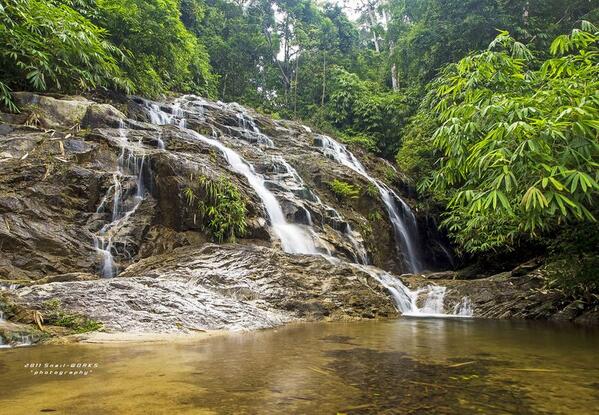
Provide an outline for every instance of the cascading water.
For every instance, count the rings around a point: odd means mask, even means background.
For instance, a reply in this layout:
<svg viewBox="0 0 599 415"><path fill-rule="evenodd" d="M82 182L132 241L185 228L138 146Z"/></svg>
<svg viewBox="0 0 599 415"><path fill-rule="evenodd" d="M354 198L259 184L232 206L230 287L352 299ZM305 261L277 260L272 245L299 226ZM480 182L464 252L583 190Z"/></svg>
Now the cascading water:
<svg viewBox="0 0 599 415"><path fill-rule="evenodd" d="M364 167L360 162L347 148L330 137L322 135L318 135L316 142L317 146L322 148L322 152L328 157L345 166L350 168L371 182L377 189L386 208L388 215L393 227L396 240L401 246L404 254L405 262L408 267L410 272L415 273L421 271L421 265L420 256L417 246L417 226L415 216L407 204L392 190L385 185L369 175ZM397 202L401 207L402 213L398 210Z"/></svg>
<svg viewBox="0 0 599 415"><path fill-rule="evenodd" d="M388 213L397 240L403 249L406 264L411 272L418 272L421 268L421 263L417 245L417 226L415 216L407 204L392 190L368 174L365 168L355 156L344 146L328 136L318 135L316 142L317 146L321 147L324 154L339 163L348 167L368 180L377 188ZM386 287L393 297L399 311L405 316L434 317L471 317L473 312L469 299L464 298L461 303L456 305L452 314L445 313L444 306L446 287L432 285L416 290L410 290L399 279L384 272L374 272L370 270L370 274ZM424 297L424 303L422 307L418 307L418 300ZM399 203L403 214L398 210L397 203Z"/></svg>
<svg viewBox="0 0 599 415"><path fill-rule="evenodd" d="M236 115L239 121L239 126L243 129L244 135L248 138L250 142L255 141L256 143L264 145L268 147L274 147L274 144L272 140L260 131L253 118L245 113L245 111L241 111L236 113Z"/></svg>
<svg viewBox="0 0 599 415"><path fill-rule="evenodd" d="M186 128L186 122L183 111L181 107L181 102L176 99L171 108L171 113L162 110L158 104L145 100L141 100L148 114L151 123L155 125L162 125L173 124L182 128ZM159 148L165 149L161 137L159 140Z"/></svg>
<svg viewBox="0 0 599 415"><path fill-rule="evenodd" d="M236 152L217 139L217 134L213 134L213 138L208 138L186 127L185 114L181 108L181 101L177 99L170 108L170 113L162 110L159 105L148 102L144 104L153 123L159 125L171 124L185 130L194 138L220 150L226 159L232 171L244 176L261 200L266 210L274 233L280 241L284 251L296 254L319 254L314 241L319 238L312 228L312 220L309 210L305 208L308 227L287 222L281 206L274 195L268 188L264 177L258 174L253 167ZM317 144L325 155L350 168L365 178L376 187L386 208L393 227L396 239L402 248L407 266L413 272L417 272L421 267L416 239L417 229L415 216L406 203L394 192L385 185L369 175L365 168L353 154L342 145L328 136L318 136ZM398 309L403 315L425 317L467 317L472 315L472 305L466 297L453 308L453 314L446 314L444 308L444 300L447 288L432 285L412 291L397 278L385 272L366 265L351 264L366 272L378 281L391 293ZM283 178L287 189L304 193L306 199L322 206L324 211L328 211L343 221L340 215L333 209L323 204L319 198L306 187L300 175L281 156L273 156L273 162L287 178ZM239 126L242 130L242 137L250 142L274 147L272 140L261 133L252 117L247 114L244 108L236 104L218 104L222 107L236 111ZM348 223L345 234L359 256L356 260L362 264L367 264L367 255L362 243L358 241ZM204 101L193 97L183 97L187 111L193 111L196 116L204 116ZM333 263L339 260L328 255L323 256ZM312 132L306 127L306 132Z"/></svg>
<svg viewBox="0 0 599 415"><path fill-rule="evenodd" d="M157 104L147 101L142 101L151 121L156 124L161 125L169 124L176 125L182 128L186 127L183 111L181 107L182 102L197 116L203 117L205 113L204 106L208 103L201 99L191 96L183 96L173 102L172 106L167 108L170 112L165 111ZM242 138L251 143L264 145L271 148L275 147L273 141L261 132L252 116L248 114L245 108L236 103L222 103L217 104L230 111L234 111L237 118ZM292 239L303 235L302 239L307 240L300 249L304 253L316 253L320 249L328 248L312 248L315 240L320 242L320 246L324 247L325 245L313 228L309 210L304 207L308 223L308 229L301 228L297 225L287 224L278 224L279 229L273 229L278 236L282 232L293 235ZM327 211L336 215L339 221L344 221L334 209L324 205L314 193L308 190L298 173L280 156L273 156L273 162L281 166L293 180L296 188L308 191L312 200L323 207ZM350 225L346 221L346 228L343 232L356 253L355 260L364 264L368 263L367 253L359 235L351 229ZM298 246L297 242L292 244L287 235L288 243L283 243L285 251L296 253L296 248L291 248L292 245ZM291 232L285 232L284 229L289 226L293 227ZM274 211L274 218L280 218L279 212ZM213 139L218 138L213 129ZM256 174L252 166L245 162L250 168ZM279 204L278 211L282 211Z"/></svg>
<svg viewBox="0 0 599 415"><path fill-rule="evenodd" d="M403 284L400 279L378 269L366 266L353 265L366 272L379 282L391 293L397 308L403 316L416 317L472 317L473 313L472 305L467 297L464 297L460 303L456 304L451 313L445 313L444 302L447 288L442 286L431 285L415 290L411 290ZM419 306L419 301L423 306Z"/></svg>
<svg viewBox="0 0 599 415"><path fill-rule="evenodd" d="M337 220L345 224L344 235L348 239L356 254L355 260L362 264L368 264L368 258L367 252L362 242L358 239L358 235L351 228L351 227L334 208L324 204L319 197L308 188L302 178L292 166L281 156L276 156L272 159L275 164L288 178L286 182L287 187L293 192L301 192L304 198L313 202L322 208L326 212L327 212ZM309 225L312 226L312 221L310 211L304 208L308 219Z"/></svg>
<svg viewBox="0 0 599 415"><path fill-rule="evenodd" d="M129 142L124 123L122 120L119 126L119 145L121 152L117 160L117 169L113 174L113 182L97 209L96 213L102 213L105 209L109 195L112 194L112 214L111 221L103 226L94 237L94 247L100 256L100 273L102 277L109 278L117 276L118 270L113 254L114 246L114 238L120 228L124 226L130 217L137 209L143 200L145 192L143 179L145 156L138 156ZM125 199L122 181L129 175L133 175L135 179L135 192L131 201Z"/></svg>
<svg viewBox="0 0 599 415"><path fill-rule="evenodd" d="M261 200L267 212L272 227L274 232L281 242L283 250L288 253L301 254L317 254L318 252L312 238L301 226L287 222L283 213L281 206L271 191L267 189L263 178L255 172L254 168L237 153L224 145L219 141L208 138L192 130L188 130L195 138L220 150L227 160L232 170L244 176Z"/></svg>
<svg viewBox="0 0 599 415"><path fill-rule="evenodd" d="M288 223L286 219L281 206L271 191L265 185L264 178L255 172L255 169L236 152L215 139L206 137L190 129L186 129L184 121L173 122L183 116L182 112L171 118L154 103L146 106L149 110L151 121L161 124L175 124L186 131L194 138L218 149L225 157L230 166L231 170L244 176L261 200L267 212L273 231L281 242L282 247L285 252L297 254L318 254L312 235L299 225ZM181 104L176 103L176 109Z"/></svg>
<svg viewBox="0 0 599 415"><path fill-rule="evenodd" d="M453 310L453 314L456 315L467 317L469 317L473 315L473 307L471 302L469 298L467 297L463 297L460 303L459 303L455 305Z"/></svg>
<svg viewBox="0 0 599 415"><path fill-rule="evenodd" d="M6 342L2 336L0 334L0 349L6 348L21 347L31 346L33 344L33 340L31 336L29 335L21 334L18 341L11 344Z"/></svg>

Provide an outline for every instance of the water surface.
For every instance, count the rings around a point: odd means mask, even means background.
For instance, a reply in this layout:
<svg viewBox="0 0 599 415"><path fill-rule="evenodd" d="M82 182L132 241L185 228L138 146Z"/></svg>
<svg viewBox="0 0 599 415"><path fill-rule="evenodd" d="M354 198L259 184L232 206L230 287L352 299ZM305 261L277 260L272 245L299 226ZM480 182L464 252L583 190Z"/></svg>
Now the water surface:
<svg viewBox="0 0 599 415"><path fill-rule="evenodd" d="M210 339L159 344L81 345L52 345L0 351L0 414L228 414L588 414L599 413L599 334L596 330L534 322L505 322L495 321L404 318L396 321L304 324L257 332L234 334ZM36 375L35 371L52 369L25 368L27 363L92 363L87 375Z"/></svg>

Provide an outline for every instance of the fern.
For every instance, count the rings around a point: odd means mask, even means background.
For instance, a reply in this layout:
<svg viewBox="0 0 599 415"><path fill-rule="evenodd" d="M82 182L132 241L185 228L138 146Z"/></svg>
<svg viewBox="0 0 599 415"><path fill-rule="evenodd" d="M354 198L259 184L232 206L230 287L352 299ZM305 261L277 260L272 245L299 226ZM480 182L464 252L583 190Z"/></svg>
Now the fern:
<svg viewBox="0 0 599 415"><path fill-rule="evenodd" d="M196 186L184 189L184 196L189 206L194 207L194 213L199 216L203 230L207 231L212 238L219 243L226 242L234 242L236 238L244 236L247 231L246 215L247 211L245 203L237 187L224 176L214 180L203 175L198 178Z"/></svg>

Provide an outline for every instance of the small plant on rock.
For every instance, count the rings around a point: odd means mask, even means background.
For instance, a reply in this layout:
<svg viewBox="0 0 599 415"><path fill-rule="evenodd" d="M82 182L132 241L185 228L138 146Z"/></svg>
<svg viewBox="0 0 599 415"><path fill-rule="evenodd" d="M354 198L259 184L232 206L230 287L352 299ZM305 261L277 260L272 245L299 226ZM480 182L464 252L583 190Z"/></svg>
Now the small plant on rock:
<svg viewBox="0 0 599 415"><path fill-rule="evenodd" d="M360 194L360 188L350 183L338 179L334 179L328 183L331 189L336 196L340 200L353 199L357 199Z"/></svg>
<svg viewBox="0 0 599 415"><path fill-rule="evenodd" d="M229 179L222 177L215 180L203 175L198 178L196 187L185 189L184 193L190 207L197 209L194 215L194 222L199 217L203 230L207 231L214 240L220 243L225 242L233 242L238 237L244 236L247 231L246 216L247 210L245 202L237 187Z"/></svg>
<svg viewBox="0 0 599 415"><path fill-rule="evenodd" d="M60 300L58 299L51 299L43 302L42 305L43 311L40 316L40 321L42 316L47 323L55 326L59 326L71 329L76 333L83 333L101 330L103 327L102 323L91 319L82 314L69 312L64 309ZM41 326L41 322L37 324Z"/></svg>

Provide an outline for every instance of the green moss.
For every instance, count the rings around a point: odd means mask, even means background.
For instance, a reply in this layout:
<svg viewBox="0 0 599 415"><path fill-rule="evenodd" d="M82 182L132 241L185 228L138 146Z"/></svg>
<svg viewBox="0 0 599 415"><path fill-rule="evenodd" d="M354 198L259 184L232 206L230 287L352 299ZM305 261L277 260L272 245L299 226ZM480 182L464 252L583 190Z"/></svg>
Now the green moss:
<svg viewBox="0 0 599 415"><path fill-rule="evenodd" d="M61 301L57 299L43 301L42 306L44 318L47 324L64 327L70 329L76 333L84 333L103 329L103 325L100 322L93 320L82 314L69 312L63 309Z"/></svg>
<svg viewBox="0 0 599 415"><path fill-rule="evenodd" d="M353 199L357 199L360 194L360 188L350 183L338 179L334 179L328 183L329 187L339 200Z"/></svg>

